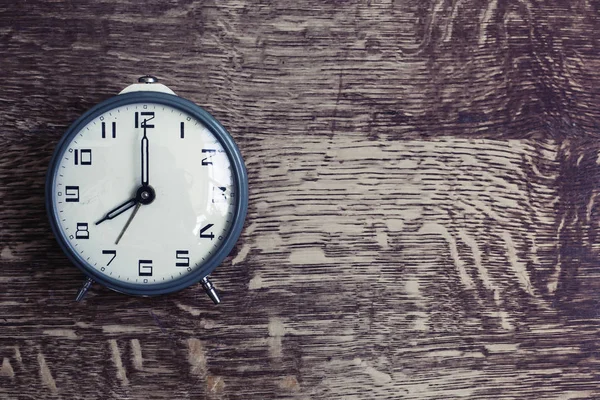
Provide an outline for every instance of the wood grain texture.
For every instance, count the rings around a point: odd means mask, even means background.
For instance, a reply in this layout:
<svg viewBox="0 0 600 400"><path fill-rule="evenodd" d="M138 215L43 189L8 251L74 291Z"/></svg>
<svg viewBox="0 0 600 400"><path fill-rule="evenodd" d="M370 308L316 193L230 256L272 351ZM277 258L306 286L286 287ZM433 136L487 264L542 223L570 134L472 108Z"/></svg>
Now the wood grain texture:
<svg viewBox="0 0 600 400"><path fill-rule="evenodd" d="M177 1L34 2L0 4L0 150L0 399L269 399L403 399L506 398L567 399L600 398L598 313L600 285L598 235L600 161L598 154L599 21L597 4L586 1L307 1L303 2ZM212 276L225 302L214 308L199 286L160 298L130 298L96 286L81 305L72 302L83 278L61 253L49 230L43 203L44 177L53 148L69 124L88 108L109 97L144 73L153 73L181 95L207 108L230 130L246 159L250 180L250 208L245 230L233 253Z"/></svg>

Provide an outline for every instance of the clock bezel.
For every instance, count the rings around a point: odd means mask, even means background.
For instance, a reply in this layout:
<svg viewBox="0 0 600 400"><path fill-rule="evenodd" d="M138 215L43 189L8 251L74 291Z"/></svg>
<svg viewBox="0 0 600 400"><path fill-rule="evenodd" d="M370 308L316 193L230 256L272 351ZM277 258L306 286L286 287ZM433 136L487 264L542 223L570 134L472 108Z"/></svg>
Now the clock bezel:
<svg viewBox="0 0 600 400"><path fill-rule="evenodd" d="M56 147L50 163L46 179L46 207L52 231L59 245L70 261L88 277L104 286L121 293L138 296L153 296L177 292L199 282L211 273L229 254L235 245L242 231L248 207L248 178L242 155L230 134L210 113L194 103L178 96L165 93L148 91L126 93L112 97L94 106L75 121L63 135ZM144 102L165 105L178 109L198 119L221 143L231 163L235 189L237 193L233 219L229 231L216 251L202 265L185 275L165 283L151 284L130 283L119 281L95 269L75 252L59 224L59 219L54 200L54 190L61 157L75 136L91 121L115 108L131 104Z"/></svg>

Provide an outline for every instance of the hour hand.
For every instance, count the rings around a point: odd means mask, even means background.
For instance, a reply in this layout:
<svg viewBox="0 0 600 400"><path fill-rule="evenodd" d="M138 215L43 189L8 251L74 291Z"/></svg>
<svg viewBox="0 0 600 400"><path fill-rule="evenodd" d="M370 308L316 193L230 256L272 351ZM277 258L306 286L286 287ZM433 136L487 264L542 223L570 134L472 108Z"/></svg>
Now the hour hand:
<svg viewBox="0 0 600 400"><path fill-rule="evenodd" d="M116 208L110 211L101 219L95 223L97 225L103 222L103 221L112 219L116 217L129 209L137 204L138 202L136 198L133 198L116 207Z"/></svg>

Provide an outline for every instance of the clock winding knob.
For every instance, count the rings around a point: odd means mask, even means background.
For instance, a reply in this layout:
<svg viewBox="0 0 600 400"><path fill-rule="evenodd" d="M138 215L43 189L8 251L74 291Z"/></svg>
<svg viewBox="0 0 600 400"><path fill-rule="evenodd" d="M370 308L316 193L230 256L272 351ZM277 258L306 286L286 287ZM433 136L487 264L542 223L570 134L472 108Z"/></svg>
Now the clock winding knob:
<svg viewBox="0 0 600 400"><path fill-rule="evenodd" d="M138 77L138 82L141 83L146 83L150 84L151 83L156 83L158 82L158 78L155 77L150 75L146 75L139 78Z"/></svg>

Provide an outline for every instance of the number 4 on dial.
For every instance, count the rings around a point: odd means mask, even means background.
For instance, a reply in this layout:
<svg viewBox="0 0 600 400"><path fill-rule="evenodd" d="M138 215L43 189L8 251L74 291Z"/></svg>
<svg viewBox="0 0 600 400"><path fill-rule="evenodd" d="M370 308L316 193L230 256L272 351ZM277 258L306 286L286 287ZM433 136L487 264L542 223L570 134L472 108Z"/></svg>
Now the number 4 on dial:
<svg viewBox="0 0 600 400"><path fill-rule="evenodd" d="M206 231L213 227L214 224L207 224L207 225L203 227L200 231L200 238L208 238L212 240L214 239L214 234L212 233L205 234Z"/></svg>

